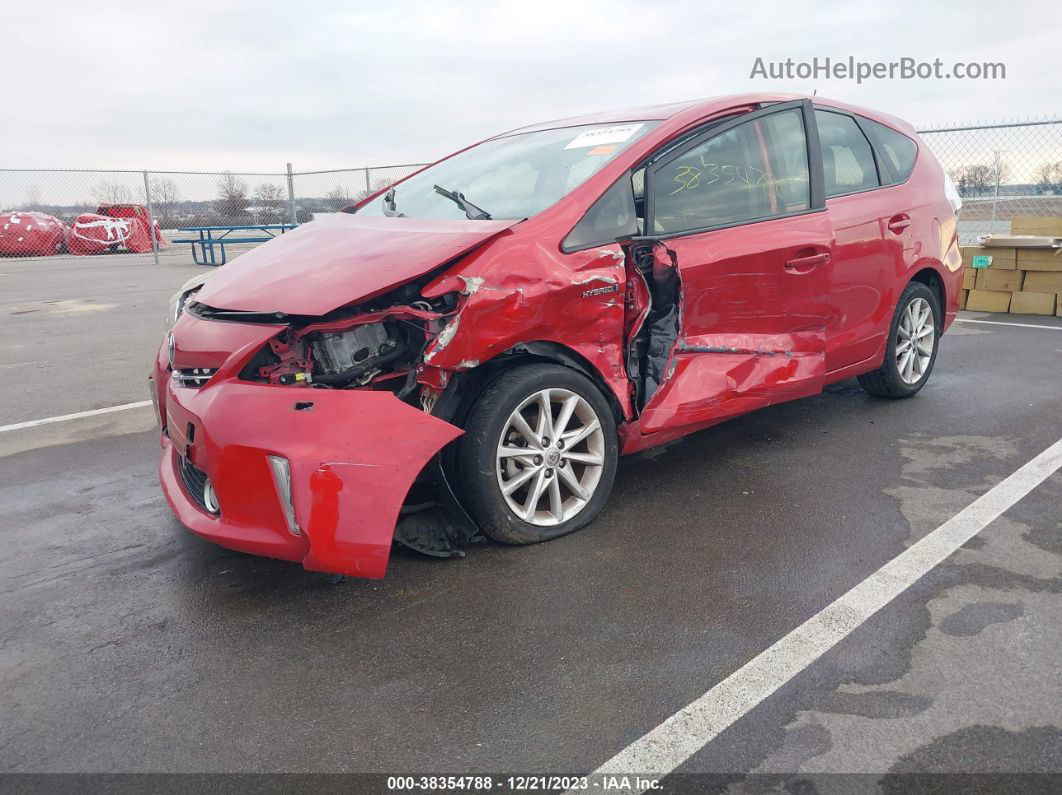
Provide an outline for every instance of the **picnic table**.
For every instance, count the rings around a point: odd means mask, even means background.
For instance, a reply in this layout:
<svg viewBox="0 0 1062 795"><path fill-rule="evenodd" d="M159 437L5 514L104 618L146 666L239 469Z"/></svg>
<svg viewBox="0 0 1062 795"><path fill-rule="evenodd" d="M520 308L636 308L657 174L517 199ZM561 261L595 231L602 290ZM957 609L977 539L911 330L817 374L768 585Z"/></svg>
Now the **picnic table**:
<svg viewBox="0 0 1062 795"><path fill-rule="evenodd" d="M178 227L177 232L197 232L199 237L175 238L172 243L191 243L193 258L196 264L216 266L225 264L227 260L225 248L227 244L266 242L276 236L278 229L280 234L295 228L295 224L284 223L280 224L256 224L242 225ZM215 254L215 246L220 247L220 263ZM233 236L233 233L244 233Z"/></svg>

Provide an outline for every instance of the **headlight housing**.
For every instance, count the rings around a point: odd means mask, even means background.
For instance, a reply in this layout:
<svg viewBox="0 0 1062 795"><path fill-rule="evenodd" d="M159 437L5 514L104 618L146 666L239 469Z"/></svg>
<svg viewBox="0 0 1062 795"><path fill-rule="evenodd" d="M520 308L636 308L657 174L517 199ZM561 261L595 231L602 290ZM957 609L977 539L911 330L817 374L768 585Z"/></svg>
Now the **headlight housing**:
<svg viewBox="0 0 1062 795"><path fill-rule="evenodd" d="M166 319L166 330L170 331L183 312L190 299L197 293L199 288L195 288L181 293L171 299Z"/></svg>
<svg viewBox="0 0 1062 795"><path fill-rule="evenodd" d="M190 279L171 297L165 321L167 331L171 329L180 316L189 300L194 296L215 271L200 274Z"/></svg>

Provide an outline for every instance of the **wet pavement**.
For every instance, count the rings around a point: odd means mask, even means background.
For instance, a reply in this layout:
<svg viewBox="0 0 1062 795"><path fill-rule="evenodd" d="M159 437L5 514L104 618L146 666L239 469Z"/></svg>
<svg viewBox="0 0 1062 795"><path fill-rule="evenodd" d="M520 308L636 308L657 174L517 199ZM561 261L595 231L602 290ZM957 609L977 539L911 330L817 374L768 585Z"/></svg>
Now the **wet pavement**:
<svg viewBox="0 0 1062 795"><path fill-rule="evenodd" d="M901 402L874 400L849 381L818 397L768 409L622 461L612 500L596 523L576 535L534 547L477 546L461 561L436 561L396 549L385 580L336 583L293 565L229 552L189 535L169 514L154 479L159 449L149 408L0 434L0 772L589 772L815 614L1062 436L1062 319L963 316L1053 326L1056 330L959 323L944 337L936 371L920 396ZM1062 475L1057 472L938 567L692 757L678 772L727 774L714 788L758 790L743 774L780 774L790 781L815 775L897 773L1062 771ZM0 373L6 374L0 425L140 399L169 292L197 269L175 264L163 272L117 264L44 276L64 286L63 300L116 305L88 312L16 314L41 299L27 286L38 277L0 264ZM818 791L851 791L852 780L819 778Z"/></svg>

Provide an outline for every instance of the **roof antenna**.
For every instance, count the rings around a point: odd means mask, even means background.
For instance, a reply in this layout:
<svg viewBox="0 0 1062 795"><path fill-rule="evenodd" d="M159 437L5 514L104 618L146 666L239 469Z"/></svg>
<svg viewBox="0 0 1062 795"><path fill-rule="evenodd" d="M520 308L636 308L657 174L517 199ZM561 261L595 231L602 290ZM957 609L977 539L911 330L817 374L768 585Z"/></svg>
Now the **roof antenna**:
<svg viewBox="0 0 1062 795"><path fill-rule="evenodd" d="M816 96L817 94L817 88L813 90L813 96Z"/></svg>

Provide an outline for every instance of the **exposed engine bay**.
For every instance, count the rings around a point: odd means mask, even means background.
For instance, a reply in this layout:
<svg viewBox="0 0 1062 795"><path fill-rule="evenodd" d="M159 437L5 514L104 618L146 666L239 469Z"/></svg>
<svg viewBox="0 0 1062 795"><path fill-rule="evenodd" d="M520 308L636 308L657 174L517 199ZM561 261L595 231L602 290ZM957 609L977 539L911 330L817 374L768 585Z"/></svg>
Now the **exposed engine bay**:
<svg viewBox="0 0 1062 795"><path fill-rule="evenodd" d="M346 331L322 332L309 336L314 361L320 370L318 382L344 382L360 386L367 383L383 372L382 368L402 358L408 351L409 346L402 326L396 322L362 324Z"/></svg>
<svg viewBox="0 0 1062 795"><path fill-rule="evenodd" d="M448 318L458 309L458 296L451 293L429 301L420 297L417 286L410 284L355 310L339 310L327 316L314 318L271 313L255 313L216 309L197 302L189 303L188 311L200 319L276 323L285 325L240 373L242 379L292 386L340 389L363 388L384 388L399 392L403 400L417 389L414 374L428 344L442 332Z"/></svg>

